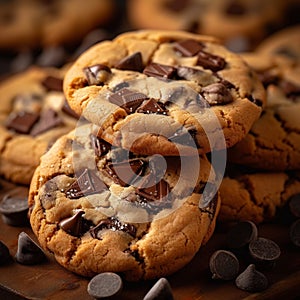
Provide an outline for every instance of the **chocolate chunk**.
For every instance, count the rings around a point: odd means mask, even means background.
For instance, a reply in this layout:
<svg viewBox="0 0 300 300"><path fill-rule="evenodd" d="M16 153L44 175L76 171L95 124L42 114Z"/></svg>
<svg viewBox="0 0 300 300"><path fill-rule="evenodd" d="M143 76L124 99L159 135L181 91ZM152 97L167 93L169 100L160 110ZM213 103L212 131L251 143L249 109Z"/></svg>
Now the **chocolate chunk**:
<svg viewBox="0 0 300 300"><path fill-rule="evenodd" d="M300 219L297 219L291 226L289 232L290 239L293 244L298 247L300 247Z"/></svg>
<svg viewBox="0 0 300 300"><path fill-rule="evenodd" d="M170 11L177 13L181 12L190 4L190 0L184 0L186 1L178 0L168 0L163 2L164 7Z"/></svg>
<svg viewBox="0 0 300 300"><path fill-rule="evenodd" d="M94 150L96 156L101 157L108 153L111 149L111 145L102 139L92 134L90 135L91 143L91 144Z"/></svg>
<svg viewBox="0 0 300 300"><path fill-rule="evenodd" d="M27 265L31 265L38 264L42 262L46 259L46 257L43 251L25 232L21 232L19 235L18 240L18 247L17 252L15 256L16 261L21 264Z"/></svg>
<svg viewBox="0 0 300 300"><path fill-rule="evenodd" d="M181 144L186 146L190 146L192 147L196 145L198 147L197 143L196 142L196 134L197 132L195 127L191 126L188 128L181 128L176 132L172 136L168 137L168 140L176 144Z"/></svg>
<svg viewBox="0 0 300 300"><path fill-rule="evenodd" d="M101 237L99 234L100 231L107 229L107 230L118 231L122 231L134 237L136 236L136 229L134 225L128 223L124 223L120 221L116 218L115 217L111 217L100 221L99 224L94 227L90 229L90 233L93 238L101 239Z"/></svg>
<svg viewBox="0 0 300 300"><path fill-rule="evenodd" d="M42 112L38 121L33 127L30 133L32 136L36 136L56 127L57 127L63 124L63 120L62 119L57 113L57 112L51 109Z"/></svg>
<svg viewBox="0 0 300 300"><path fill-rule="evenodd" d="M197 64L198 65L202 66L204 69L209 69L215 72L219 71L225 68L226 62L222 57L208 53L202 50L198 53L198 57Z"/></svg>
<svg viewBox="0 0 300 300"><path fill-rule="evenodd" d="M190 57L194 56L200 51L203 49L203 45L200 43L196 41L191 39L186 39L188 40L183 40L174 44L174 48L176 52L177 50L182 56L186 57Z"/></svg>
<svg viewBox="0 0 300 300"><path fill-rule="evenodd" d="M152 287L144 297L143 300L172 300L174 299L171 287L167 279L165 278L160 278Z"/></svg>
<svg viewBox="0 0 300 300"><path fill-rule="evenodd" d="M230 280L234 279L238 275L239 269L239 262L237 258L232 252L224 250L216 250L211 256L209 261L209 265L212 276L213 279Z"/></svg>
<svg viewBox="0 0 300 300"><path fill-rule="evenodd" d="M212 219L215 215L215 212L217 207L218 199L218 192L215 184L210 182L208 182L204 185L205 186L201 188L200 193L202 193L202 196L199 202L199 207L200 211L204 213L208 213Z"/></svg>
<svg viewBox="0 0 300 300"><path fill-rule="evenodd" d="M91 170L85 169L73 184L67 189L65 191L66 196L71 199L75 199L92 194L96 193L100 193L107 189L107 186L105 184L98 176L95 172Z"/></svg>
<svg viewBox="0 0 300 300"><path fill-rule="evenodd" d="M127 160L123 162L114 162L107 164L105 169L108 175L112 178L114 182L124 187L129 185L134 181L136 177L142 174L145 166L145 162L143 160L139 159L134 159L130 160Z"/></svg>
<svg viewBox="0 0 300 300"><path fill-rule="evenodd" d="M11 258L9 250L7 246L1 241L0 242L0 265L4 265L8 263L9 261L10 263Z"/></svg>
<svg viewBox="0 0 300 300"><path fill-rule="evenodd" d="M150 63L150 64L146 66L146 67L143 71L144 74L148 76L161 78L170 79L175 75L176 75L176 68L172 66L164 65L156 63Z"/></svg>
<svg viewBox="0 0 300 300"><path fill-rule="evenodd" d="M154 185L143 188L137 189L136 193L143 199L144 199L147 201L156 201L163 200L164 197L168 196L170 189L169 185L166 181L162 179Z"/></svg>
<svg viewBox="0 0 300 300"><path fill-rule="evenodd" d="M199 69L183 66L181 66L177 68L177 76L179 79L183 79L198 82L196 83L200 84L207 81L209 82L213 80L209 77L212 75L207 72Z"/></svg>
<svg viewBox="0 0 300 300"><path fill-rule="evenodd" d="M240 16L246 14L247 10L244 4L240 1L239 1L234 0L229 3L228 4L226 8L225 13L229 15L233 15Z"/></svg>
<svg viewBox="0 0 300 300"><path fill-rule="evenodd" d="M280 86L285 94L288 98L292 98L292 99L297 97L300 96L300 86L297 85L289 81L282 81L280 84Z"/></svg>
<svg viewBox="0 0 300 300"><path fill-rule="evenodd" d="M57 91L62 92L63 90L63 79L52 76L48 75L50 76L48 76L42 80L41 84L49 91Z"/></svg>
<svg viewBox="0 0 300 300"><path fill-rule="evenodd" d="M126 88L122 88L124 89L119 90L111 95L110 95L108 100L112 103L121 107L126 110L127 113L129 114L135 111L140 105L144 100L148 98L148 96L138 92L132 91Z"/></svg>
<svg viewBox="0 0 300 300"><path fill-rule="evenodd" d="M271 71L267 70L263 72L257 72L257 74L260 80L263 84L266 89L270 84L274 85L277 85L279 80L279 79L277 74L273 74Z"/></svg>
<svg viewBox="0 0 300 300"><path fill-rule="evenodd" d="M206 86L201 90L201 94L207 102L211 105L218 105L227 104L233 101L233 98L230 92L226 87L226 86L221 83L214 83L207 86Z"/></svg>
<svg viewBox="0 0 300 300"><path fill-rule="evenodd" d="M111 73L111 69L107 66L102 64L97 64L92 66L86 67L83 70L83 71L89 85L103 85L106 80L107 80Z"/></svg>
<svg viewBox="0 0 300 300"><path fill-rule="evenodd" d="M157 100L150 98L152 99L145 100L136 110L136 112L140 113L149 114L153 114L153 113L166 115L168 114L168 110L166 108L163 103L160 103L156 101Z"/></svg>
<svg viewBox="0 0 300 300"><path fill-rule="evenodd" d="M227 234L226 241L227 246L230 248L234 249L241 248L247 245L252 241L256 240L258 236L258 231L256 226L253 222L249 221L238 222L234 227L231 228Z"/></svg>
<svg viewBox="0 0 300 300"><path fill-rule="evenodd" d="M76 119L78 119L81 117L73 110L72 110L70 106L66 100L65 100L64 104L62 108L62 111L68 115Z"/></svg>
<svg viewBox="0 0 300 300"><path fill-rule="evenodd" d="M105 272L97 275L92 278L89 282L87 288L88 294L96 299L112 299L112 297L119 295L122 290L123 286L123 283L121 278L118 274L110 272Z"/></svg>
<svg viewBox="0 0 300 300"><path fill-rule="evenodd" d="M292 213L292 215L298 218L300 218L300 194L297 194L291 197L290 198L288 203L290 212Z"/></svg>
<svg viewBox="0 0 300 300"><path fill-rule="evenodd" d="M144 68L142 59L142 55L141 52L136 52L124 58L116 64L115 68L117 69L124 70L129 70L133 71L142 72L143 68Z"/></svg>
<svg viewBox="0 0 300 300"><path fill-rule="evenodd" d="M245 291L252 293L260 292L264 290L268 287L268 281L265 275L255 269L255 264L251 264L236 278L235 283L238 288Z"/></svg>
<svg viewBox="0 0 300 300"><path fill-rule="evenodd" d="M39 114L35 113L24 112L20 112L17 114L13 113L9 116L8 121L6 125L7 128L15 131L22 134L28 134L35 123L37 122L39 118Z"/></svg>
<svg viewBox="0 0 300 300"><path fill-rule="evenodd" d="M0 204L0 213L2 214L2 218L5 223L12 226L23 226L28 224L28 220L27 215L29 207L28 206L28 198L14 197L7 195L5 196L4 196L2 201Z"/></svg>
<svg viewBox="0 0 300 300"><path fill-rule="evenodd" d="M246 98L250 101L256 105L260 107L262 107L263 103L262 100L252 97L254 96L250 94L251 95L247 95Z"/></svg>

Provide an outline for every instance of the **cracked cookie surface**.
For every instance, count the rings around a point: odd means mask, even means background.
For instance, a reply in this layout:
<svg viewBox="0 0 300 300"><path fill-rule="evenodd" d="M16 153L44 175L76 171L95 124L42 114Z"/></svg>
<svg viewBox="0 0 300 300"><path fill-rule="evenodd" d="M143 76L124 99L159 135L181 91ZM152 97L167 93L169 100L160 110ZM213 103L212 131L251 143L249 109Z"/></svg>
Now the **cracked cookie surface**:
<svg viewBox="0 0 300 300"><path fill-rule="evenodd" d="M252 54L245 54L244 58L257 72L263 83L266 88L267 94L267 104L259 119L253 125L247 136L228 151L228 161L255 168L260 169L280 171L289 170L298 170L300 167L300 121L298 116L300 109L300 67L298 64L290 65L282 65L282 60L275 56Z"/></svg>
<svg viewBox="0 0 300 300"><path fill-rule="evenodd" d="M265 101L265 92L255 73L249 68L239 56L227 50L213 38L177 31L145 31L123 33L111 41L102 42L89 49L77 60L66 74L64 82L64 91L70 105L76 112L101 128L101 136L110 143L140 154L150 155L156 153L167 155L190 154L193 146L200 154L232 146L244 137L260 114ZM189 135L193 137L188 144L183 136Z"/></svg>
<svg viewBox="0 0 300 300"><path fill-rule="evenodd" d="M206 157L185 157L181 163L179 158L169 158L165 159L160 156L141 156L110 145L94 135L90 124L85 124L74 131L60 138L42 158L31 183L29 196L30 220L34 232L43 248L53 253L57 261L67 269L84 276L92 276L100 272L109 271L121 273L129 280L149 279L168 275L178 270L190 261L202 245L206 243L213 232L220 203L214 180L214 172ZM197 163L201 166L198 170L193 171Z"/></svg>
<svg viewBox="0 0 300 300"><path fill-rule="evenodd" d="M1 96L0 117L0 174L7 179L16 183L29 184L35 169L38 166L40 157L44 154L48 147L60 136L75 128L77 121L77 117L73 111L68 106L62 91L62 80L65 70L53 69L43 69L33 67L27 71L10 77L6 80L1 82L0 89Z"/></svg>

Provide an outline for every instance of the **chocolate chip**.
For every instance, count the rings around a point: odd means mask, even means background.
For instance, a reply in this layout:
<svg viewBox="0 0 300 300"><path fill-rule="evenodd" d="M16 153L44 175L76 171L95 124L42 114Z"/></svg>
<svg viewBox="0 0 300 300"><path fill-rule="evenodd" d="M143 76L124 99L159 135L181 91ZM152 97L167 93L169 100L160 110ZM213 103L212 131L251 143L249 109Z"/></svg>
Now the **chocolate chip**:
<svg viewBox="0 0 300 300"><path fill-rule="evenodd" d="M136 192L141 198L146 200L147 201L156 201L161 200L165 197L167 197L170 191L170 189L169 185L166 181L162 179L154 185L143 188L138 189Z"/></svg>
<svg viewBox="0 0 300 300"><path fill-rule="evenodd" d="M152 287L144 297L143 300L172 300L174 299L171 287L167 279L165 278L160 278Z"/></svg>
<svg viewBox="0 0 300 300"><path fill-rule="evenodd" d="M260 80L263 84L266 89L270 84L274 85L277 85L279 80L279 79L277 74L273 74L271 71L267 70L263 72L257 72L257 74Z"/></svg>
<svg viewBox="0 0 300 300"><path fill-rule="evenodd" d="M66 100L65 99L64 104L62 108L62 111L68 115L76 119L78 119L81 117L73 110L72 110L70 106Z"/></svg>
<svg viewBox="0 0 300 300"><path fill-rule="evenodd" d="M88 284L87 289L89 295L97 299L111 299L122 291L123 285L122 279L121 278L118 274L110 272L105 272L97 275L92 278Z"/></svg>
<svg viewBox="0 0 300 300"><path fill-rule="evenodd" d="M102 85L108 78L111 73L111 69L107 66L102 64L97 64L92 66L86 67L83 70L83 71L89 85Z"/></svg>
<svg viewBox="0 0 300 300"><path fill-rule="evenodd" d="M25 232L21 232L19 235L18 240L18 247L17 252L15 256L16 261L21 264L27 265L31 265L38 264L42 262L46 259L46 257L43 251Z"/></svg>
<svg viewBox="0 0 300 300"><path fill-rule="evenodd" d="M1 240L0 242L0 265L4 265L8 263L11 259L10 253L8 248Z"/></svg>
<svg viewBox="0 0 300 300"><path fill-rule="evenodd" d="M209 262L210 271L211 271L213 280L214 279L229 280L235 279L238 274L239 270L239 262L237 258L232 252L225 250L216 250L211 256Z"/></svg>
<svg viewBox="0 0 300 300"><path fill-rule="evenodd" d="M7 195L5 196L4 196L2 201L0 204L0 213L2 214L2 218L5 223L12 226L23 226L28 224L28 220L27 215L29 207L28 206L28 198L14 197Z"/></svg>
<svg viewBox="0 0 300 300"><path fill-rule="evenodd" d="M52 76L48 75L50 76L48 76L42 80L41 84L49 91L57 91L62 92L63 90L63 79Z"/></svg>
<svg viewBox="0 0 300 300"><path fill-rule="evenodd" d="M236 15L238 16L246 14L247 11L245 5L239 1L234 0L229 3L228 4L226 8L225 13L229 15Z"/></svg>
<svg viewBox="0 0 300 300"><path fill-rule="evenodd" d="M238 288L246 291L252 293L260 292L264 290L268 287L268 281L265 275L255 269L255 265L251 264L236 278L235 283Z"/></svg>
<svg viewBox="0 0 300 300"><path fill-rule="evenodd" d="M39 114L35 113L24 112L20 112L16 114L14 113L10 114L10 115L6 124L7 129L10 129L22 134L28 134L33 126L38 120L39 118Z"/></svg>
<svg viewBox="0 0 300 300"><path fill-rule="evenodd" d="M168 0L163 2L164 7L169 10L176 13L182 12L190 3L190 1L188 0L183 1L181 0Z"/></svg>
<svg viewBox="0 0 300 300"><path fill-rule="evenodd" d="M90 135L91 143L91 144L94 150L96 156L101 157L108 153L111 149L111 145L102 139L92 134Z"/></svg>
<svg viewBox="0 0 300 300"><path fill-rule="evenodd" d="M288 203L290 212L292 213L292 215L298 218L300 218L300 194L297 194L291 197L290 198Z"/></svg>
<svg viewBox="0 0 300 300"><path fill-rule="evenodd" d="M225 68L226 62L222 57L208 53L202 50L198 53L198 57L197 64L198 65L202 66L204 69L209 69L215 72L219 71Z"/></svg>
<svg viewBox="0 0 300 300"><path fill-rule="evenodd" d="M106 190L107 190L107 186L105 184L98 176L95 172L91 170L85 169L73 184L68 188L65 191L66 196L71 199L75 199L92 194L96 193L100 193Z"/></svg>
<svg viewBox="0 0 300 300"><path fill-rule="evenodd" d="M280 84L280 86L285 94L288 98L294 98L299 96L300 94L300 86L297 85L289 81L282 81Z"/></svg>
<svg viewBox="0 0 300 300"><path fill-rule="evenodd" d="M256 240L258 236L258 231L256 226L253 222L249 221L238 222L234 227L231 228L227 234L226 239L226 243L228 247L234 249L241 248L247 245L252 241Z"/></svg>
<svg viewBox="0 0 300 300"><path fill-rule="evenodd" d="M150 63L150 64L146 66L146 67L143 71L144 74L148 76L161 78L170 79L175 75L176 75L176 68L172 66L164 65L156 63Z"/></svg>
<svg viewBox="0 0 300 300"><path fill-rule="evenodd" d="M38 121L33 127L30 132L31 136L36 136L56 127L57 127L63 124L63 122L62 118L58 115L56 111L51 109L49 109L42 112Z"/></svg>
<svg viewBox="0 0 300 300"><path fill-rule="evenodd" d="M181 128L177 131L172 136L168 137L168 140L176 144L180 144L193 147L196 143L197 148L198 146L196 140L196 134L197 132L195 127L192 126L188 128Z"/></svg>
<svg viewBox="0 0 300 300"><path fill-rule="evenodd" d="M178 42L174 44L174 48L176 52L177 50L182 56L186 57L190 57L194 56L200 51L203 49L203 45L200 43L196 41L191 39L186 39L188 40L183 40Z"/></svg>
<svg viewBox="0 0 300 300"><path fill-rule="evenodd" d="M136 236L136 229L134 225L128 223L124 223L120 221L116 218L115 217L111 217L100 221L99 224L94 227L90 229L90 233L93 238L101 239L101 235L99 235L100 232L105 229L115 231L122 231L134 237Z"/></svg>
<svg viewBox="0 0 300 300"><path fill-rule="evenodd" d="M233 98L230 92L226 87L226 86L221 83L214 83L209 85L202 88L201 93L201 94L207 102L211 105L218 105L227 104L233 101Z"/></svg>
<svg viewBox="0 0 300 300"><path fill-rule="evenodd" d="M132 91L126 88L122 88L124 89L119 90L111 95L109 96L108 101L112 103L119 106L126 110L128 114L135 112L135 111L140 105L144 100L148 98L146 95L138 92Z"/></svg>
<svg viewBox="0 0 300 300"><path fill-rule="evenodd" d="M295 245L295 246L300 247L300 219L297 219L290 227L289 234L291 242Z"/></svg>
<svg viewBox="0 0 300 300"><path fill-rule="evenodd" d="M156 101L157 100L150 98L152 99L144 100L143 102L136 110L136 112L140 113L149 114L154 114L152 113L158 114L168 115L168 111L166 108L163 103L160 103Z"/></svg>
<svg viewBox="0 0 300 300"><path fill-rule="evenodd" d="M116 64L115 68L117 69L124 70L129 70L133 71L142 72L143 68L144 68L143 63L142 56L141 52L136 52L124 58Z"/></svg>

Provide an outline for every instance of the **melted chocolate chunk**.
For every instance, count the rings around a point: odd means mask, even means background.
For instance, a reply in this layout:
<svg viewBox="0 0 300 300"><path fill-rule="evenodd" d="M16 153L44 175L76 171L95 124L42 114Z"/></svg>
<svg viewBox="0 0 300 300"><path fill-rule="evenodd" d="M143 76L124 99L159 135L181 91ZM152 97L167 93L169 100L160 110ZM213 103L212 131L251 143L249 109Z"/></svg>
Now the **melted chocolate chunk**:
<svg viewBox="0 0 300 300"><path fill-rule="evenodd" d="M36 136L47 131L51 129L59 126L63 124L63 120L61 118L57 113L57 112L51 109L45 111L43 111L40 116L39 120L34 126L30 132L30 133L32 136Z"/></svg>
<svg viewBox="0 0 300 300"><path fill-rule="evenodd" d="M190 4L190 0L184 0L186 1L178 0L168 0L163 3L163 4L165 8L173 12L177 13L181 12Z"/></svg>
<svg viewBox="0 0 300 300"><path fill-rule="evenodd" d="M71 108L67 101L65 99L64 104L62 108L62 111L68 115L76 119L79 119L80 116L73 110Z"/></svg>
<svg viewBox="0 0 300 300"><path fill-rule="evenodd" d="M125 70L129 70L133 71L142 72L143 68L144 68L142 59L142 55L141 52L136 52L126 57L117 63L115 67L116 69Z"/></svg>
<svg viewBox="0 0 300 300"><path fill-rule="evenodd" d="M111 73L111 71L109 67L105 65L101 64L97 64L92 66L86 67L83 70L83 71L89 85L101 85L106 81L108 77Z"/></svg>
<svg viewBox="0 0 300 300"><path fill-rule="evenodd" d="M230 92L224 84L220 83L214 83L207 86L206 86L202 89L201 94L207 102L211 105L218 105L227 104L233 101L233 98Z"/></svg>
<svg viewBox="0 0 300 300"><path fill-rule="evenodd" d="M180 144L193 147L196 143L197 148L199 146L196 141L196 135L197 131L195 127L191 126L191 127L183 129L184 128L179 129L174 135L168 138L169 141Z"/></svg>
<svg viewBox="0 0 300 300"><path fill-rule="evenodd" d="M136 112L135 111L140 105L144 100L148 98L147 96L143 94L138 92L132 91L126 88L124 88L120 90L111 95L110 96L108 100L110 102L119 106L126 110L127 114L128 113Z"/></svg>
<svg viewBox="0 0 300 300"><path fill-rule="evenodd" d="M175 51L178 51L182 56L186 57L190 57L194 56L200 51L203 49L203 45L200 43L196 41L191 39L186 39L188 40L185 40L175 43L174 46Z"/></svg>
<svg viewBox="0 0 300 300"><path fill-rule="evenodd" d="M134 238L136 235L136 227L133 225L128 223L124 223L120 221L116 218L115 217L111 217L104 220L101 220L98 225L90 229L90 233L92 237L97 239L101 239L101 234L100 236L99 232L106 229L114 231L122 231L130 235Z"/></svg>
<svg viewBox="0 0 300 300"><path fill-rule="evenodd" d="M48 91L57 91L62 92L63 90L63 79L51 76L47 76L41 83Z"/></svg>
<svg viewBox="0 0 300 300"><path fill-rule="evenodd" d="M174 75L176 75L176 68L172 66L164 65L156 63L150 63L150 64L146 66L146 67L143 71L144 74L151 77L155 77L169 79L173 78Z"/></svg>
<svg viewBox="0 0 300 300"><path fill-rule="evenodd" d="M254 98L252 95L247 95L246 98L250 101L257 105L257 106L262 107L263 103L262 100Z"/></svg>
<svg viewBox="0 0 300 300"><path fill-rule="evenodd" d="M66 196L71 199L75 199L92 194L96 193L100 193L107 189L107 187L105 184L98 176L95 172L91 170L85 169L82 173L72 185L67 189L65 191Z"/></svg>
<svg viewBox="0 0 300 300"><path fill-rule="evenodd" d="M101 157L108 153L111 149L111 145L102 139L92 134L90 135L91 143L91 144L94 150L96 156Z"/></svg>
<svg viewBox="0 0 300 300"><path fill-rule="evenodd" d="M35 113L23 112L21 112L17 114L12 113L9 117L8 123L6 125L7 128L15 131L22 134L28 134L33 126L38 120L39 118L39 114Z"/></svg>
<svg viewBox="0 0 300 300"><path fill-rule="evenodd" d="M150 98L152 99L145 100L136 110L136 112L140 113L149 114L161 114L166 115L168 114L168 110L166 108L163 103L160 103L156 101L157 100Z"/></svg>
<svg viewBox="0 0 300 300"><path fill-rule="evenodd" d="M198 65L199 65L203 67L205 69L209 69L215 72L219 71L225 68L226 62L222 57L208 53L204 51L200 51L198 54L197 66Z"/></svg>
<svg viewBox="0 0 300 300"><path fill-rule="evenodd" d="M138 188L136 192L141 199L147 201L156 201L163 200L164 197L168 196L170 189L169 185L166 181L162 179L157 183L156 184L149 187L141 188L139 190Z"/></svg>

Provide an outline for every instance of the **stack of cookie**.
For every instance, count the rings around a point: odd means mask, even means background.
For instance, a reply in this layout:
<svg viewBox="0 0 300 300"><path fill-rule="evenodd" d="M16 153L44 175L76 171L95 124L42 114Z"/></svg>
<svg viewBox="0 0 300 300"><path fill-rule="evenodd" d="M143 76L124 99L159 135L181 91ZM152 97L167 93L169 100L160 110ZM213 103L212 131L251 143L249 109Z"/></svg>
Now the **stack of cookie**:
<svg viewBox="0 0 300 300"><path fill-rule="evenodd" d="M300 124L299 120L300 102L300 33L300 26L295 26L281 31L271 36L259 45L255 52L243 54L243 58L258 74L267 91L267 104L259 120L255 122L247 136L228 151L228 159L230 163L228 167L228 176L224 178L220 190L222 201L222 206L219 217L220 221L227 222L241 220L251 220L257 223L273 219L281 207L288 203L291 197L300 193Z"/></svg>
<svg viewBox="0 0 300 300"><path fill-rule="evenodd" d="M52 252L59 263L68 269L84 276L89 276L106 271L123 273L127 280L149 279L168 275L181 268L190 261L204 243L208 241L213 232L220 205L218 189L225 167L227 149L243 139L260 115L265 102L265 91L255 72L237 55L227 50L215 38L178 31L146 31L124 33L113 40L99 43L82 54L67 72L64 78L64 94L70 106L80 118L74 130L60 138L42 158L31 182L29 197L31 226L42 247Z"/></svg>

